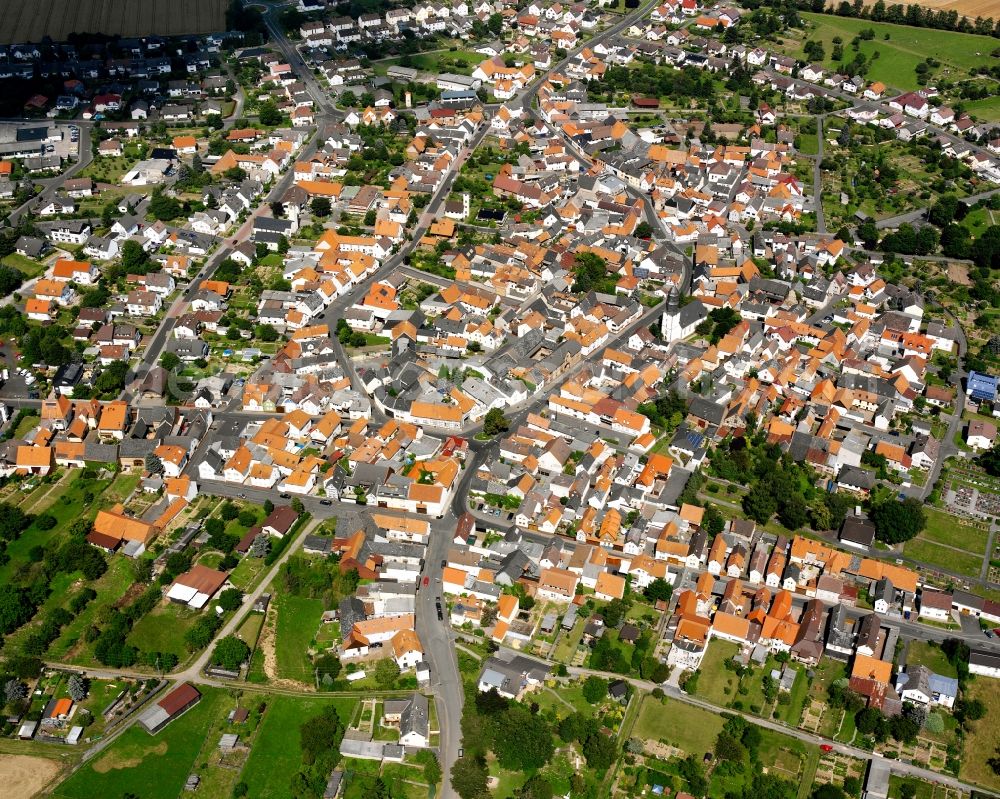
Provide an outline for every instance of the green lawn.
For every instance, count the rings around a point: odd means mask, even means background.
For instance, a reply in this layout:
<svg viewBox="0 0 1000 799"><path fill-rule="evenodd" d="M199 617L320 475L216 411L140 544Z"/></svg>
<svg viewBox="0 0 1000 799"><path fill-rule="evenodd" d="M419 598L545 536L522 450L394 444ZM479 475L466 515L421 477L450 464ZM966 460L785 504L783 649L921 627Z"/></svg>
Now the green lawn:
<svg viewBox="0 0 1000 799"><path fill-rule="evenodd" d="M854 57L849 43L861 30L872 29L875 33L874 39L860 42L859 52L865 55L871 65L867 78L872 81L882 81L888 86L904 90L919 89L915 67L929 56L942 62L942 67L931 72L932 78L949 77L953 79L966 75L973 69L983 65L988 55L996 46L996 41L989 37L839 17L833 15L804 12L800 15L811 24L804 35L792 36L786 42L785 51L805 59L804 44L809 40L822 42L826 56L825 67L834 72ZM837 35L843 39L844 62L832 61L833 39ZM875 52L879 53L878 59L871 59Z"/></svg>
<svg viewBox="0 0 1000 799"><path fill-rule="evenodd" d="M980 699L986 706L986 715L981 719L972 723L972 731L965 738L960 777L966 781L980 784L994 791L1000 790L1000 777L990 768L987 761L996 755L997 740L996 721L1000 716L1000 681L984 677L975 677L964 690L967 699Z"/></svg>
<svg viewBox="0 0 1000 799"><path fill-rule="evenodd" d="M929 668L934 672L943 676L957 678L958 674L954 666L950 663L941 649L930 642L922 641L914 639L910 641L907 654L907 666L920 664Z"/></svg>
<svg viewBox="0 0 1000 799"><path fill-rule="evenodd" d="M254 746L244 768L241 778L250 788L249 797L263 799L292 799L291 780L301 765L301 754L299 728L302 723L318 714L325 705L334 704L342 721L346 726L353 714L356 702L349 698L305 698L281 696L273 696L269 700Z"/></svg>
<svg viewBox="0 0 1000 799"><path fill-rule="evenodd" d="M61 661L67 658L73 652L85 631L91 627L100 611L118 601L135 581L132 561L123 557L115 557L110 560L108 571L100 578L91 584L97 595L61 632L60 636L49 646L48 654L50 658ZM80 653L74 653L71 658L75 663L79 661Z"/></svg>
<svg viewBox="0 0 1000 799"><path fill-rule="evenodd" d="M312 684L312 665L307 651L318 629L324 608L321 600L282 595L278 598L275 648L278 677L293 679Z"/></svg>
<svg viewBox="0 0 1000 799"><path fill-rule="evenodd" d="M209 688L200 688L203 700L153 737L137 724L128 729L104 752L57 787L53 795L57 799L105 799L133 794L144 799L174 799L181 795L184 784L194 765L205 738L206 731L223 711L227 699L224 692Z"/></svg>
<svg viewBox="0 0 1000 799"><path fill-rule="evenodd" d="M927 522L919 537L937 543L959 548L972 553L985 554L988 541L988 533L969 524L962 519L954 515L928 507L925 511Z"/></svg>
<svg viewBox="0 0 1000 799"><path fill-rule="evenodd" d="M987 121L996 121L1000 120L1000 96L995 96L982 99L965 102L966 111L975 118Z"/></svg>
<svg viewBox="0 0 1000 799"><path fill-rule="evenodd" d="M41 417L29 414L23 417L17 426L14 432L14 438L23 438L29 434L39 423Z"/></svg>
<svg viewBox="0 0 1000 799"><path fill-rule="evenodd" d="M186 659L188 652L184 638L186 633L194 624L201 612L168 602L162 603L136 622L126 641L144 652L153 652L174 653L181 662ZM203 612L212 613L214 606L209 604Z"/></svg>
<svg viewBox="0 0 1000 799"><path fill-rule="evenodd" d="M660 740L700 757L703 753L714 750L716 739L723 726L723 721L720 715L699 708L676 700L665 699L660 701L651 696L644 696L634 729L633 735L643 740Z"/></svg>
<svg viewBox="0 0 1000 799"><path fill-rule="evenodd" d="M904 547L904 554L908 557L954 573L975 577L979 575L983 556L967 553L935 544L918 537L906 543Z"/></svg>
<svg viewBox="0 0 1000 799"><path fill-rule="evenodd" d="M778 705L781 718L790 725L797 727L800 723L809 688L808 678L805 667L797 669L797 676L790 692L788 705Z"/></svg>
<svg viewBox="0 0 1000 799"><path fill-rule="evenodd" d="M697 685L697 695L717 705L726 706L736 697L738 680L734 672L727 670L724 665L728 661L739 651L739 646L732 642L716 639L710 643L704 656L699 670L700 674Z"/></svg>
<svg viewBox="0 0 1000 799"><path fill-rule="evenodd" d="M805 155L814 155L818 154L818 136L814 133L804 133L799 135L799 152Z"/></svg>
<svg viewBox="0 0 1000 799"><path fill-rule="evenodd" d="M973 238L977 237L983 233L987 228L994 224L994 219L1000 219L996 212L991 213L990 209L984 208L978 208L971 211L963 218L959 224L966 228L971 234Z"/></svg>
<svg viewBox="0 0 1000 799"><path fill-rule="evenodd" d="M39 500L38 505L44 506L45 512L55 518L57 522L56 526L48 530L42 530L35 523L28 527L17 540L9 542L6 551L11 558L4 566L0 567L0 581L9 579L24 562L28 560L28 553L36 545L44 546L61 534L66 526L77 519L85 517L92 519L103 504L97 501L111 481L86 479L80 474L76 474L60 484L44 501ZM37 505L33 509L37 514L41 509Z"/></svg>
<svg viewBox="0 0 1000 799"><path fill-rule="evenodd" d="M44 265L34 260L21 255L17 253L11 253L2 259L3 264L17 269L23 273L26 277L31 278L37 277L43 273L45 269Z"/></svg>
<svg viewBox="0 0 1000 799"><path fill-rule="evenodd" d="M437 74L444 72L467 75L471 75L477 65L486 60L486 56L472 51L459 51L444 51L414 54L410 56L407 66L423 71ZM398 65L402 62L403 58L392 58L378 63L375 71L385 71L389 66Z"/></svg>

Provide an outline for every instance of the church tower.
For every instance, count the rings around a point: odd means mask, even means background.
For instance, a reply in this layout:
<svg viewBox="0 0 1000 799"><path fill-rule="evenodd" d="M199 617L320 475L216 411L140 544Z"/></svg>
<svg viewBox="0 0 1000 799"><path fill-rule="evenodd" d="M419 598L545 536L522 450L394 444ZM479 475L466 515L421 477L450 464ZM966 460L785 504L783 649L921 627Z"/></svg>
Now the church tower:
<svg viewBox="0 0 1000 799"><path fill-rule="evenodd" d="M681 329L679 320L680 306L679 302L680 298L676 285L672 285L669 291L667 298L666 309L663 315L661 328L663 337L667 342L678 340L681 336Z"/></svg>

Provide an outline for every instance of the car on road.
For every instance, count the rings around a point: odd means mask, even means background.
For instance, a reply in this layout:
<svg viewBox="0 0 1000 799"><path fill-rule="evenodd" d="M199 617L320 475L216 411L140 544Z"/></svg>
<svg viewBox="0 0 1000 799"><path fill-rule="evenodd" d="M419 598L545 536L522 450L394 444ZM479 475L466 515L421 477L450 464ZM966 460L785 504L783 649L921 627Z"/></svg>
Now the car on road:
<svg viewBox="0 0 1000 799"><path fill-rule="evenodd" d="M281 499L290 499L290 494L288 493L282 493L279 495Z"/></svg>
<svg viewBox="0 0 1000 799"><path fill-rule="evenodd" d="M829 752L833 751L833 746L829 744L822 744L821 743L820 748L823 752Z"/></svg>
<svg viewBox="0 0 1000 799"><path fill-rule="evenodd" d="M424 576L423 581L423 586L426 587L429 585L429 578L428 576Z"/></svg>
<svg viewBox="0 0 1000 799"><path fill-rule="evenodd" d="M324 506L330 506L333 504L332 500L328 499L320 499L320 504Z"/></svg>
<svg viewBox="0 0 1000 799"><path fill-rule="evenodd" d="M441 564L441 568L445 568L447 565L447 559L442 559Z"/></svg>

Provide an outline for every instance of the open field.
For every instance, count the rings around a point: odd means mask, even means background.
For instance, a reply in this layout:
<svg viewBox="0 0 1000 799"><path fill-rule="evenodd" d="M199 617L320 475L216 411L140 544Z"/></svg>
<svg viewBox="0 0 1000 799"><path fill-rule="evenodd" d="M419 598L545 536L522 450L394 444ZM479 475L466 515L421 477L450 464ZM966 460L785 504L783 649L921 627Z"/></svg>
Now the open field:
<svg viewBox="0 0 1000 799"><path fill-rule="evenodd" d="M0 31L0 43L39 42L46 35L58 41L67 39L69 34L90 32L129 37L153 34L168 35L219 32L225 30L225 12L230 0L81 0L72 4L61 0L0 0L0 17L5 23Z"/></svg>
<svg viewBox="0 0 1000 799"><path fill-rule="evenodd" d="M301 765L301 751L299 729L302 723L318 715L325 706L332 703L336 706L338 714L345 725L349 722L354 712L355 700L347 699L299 698L295 697L273 696L269 700L256 741L242 773L241 780L249 786L249 798L269 799L291 798L291 780Z"/></svg>
<svg viewBox="0 0 1000 799"><path fill-rule="evenodd" d="M308 649L318 629L323 611L323 604L321 600L282 595L277 601L276 648L278 676L310 683L313 679L311 661L308 655Z"/></svg>
<svg viewBox="0 0 1000 799"><path fill-rule="evenodd" d="M918 536L905 544L904 553L907 557L957 574L978 577L983 560L982 556L936 544Z"/></svg>
<svg viewBox="0 0 1000 799"><path fill-rule="evenodd" d="M58 762L45 758L22 755L2 754L0 758L0 782L5 786L5 795L26 799L39 795L58 773L60 769Z"/></svg>
<svg viewBox="0 0 1000 799"><path fill-rule="evenodd" d="M925 641L913 640L909 644L907 655L907 666L920 664L929 668L936 673L943 676L957 678L957 670L947 659L943 651L937 646Z"/></svg>
<svg viewBox="0 0 1000 799"><path fill-rule="evenodd" d="M834 71L842 64L832 61L833 39L838 36L843 40L846 62L853 57L848 44L861 30L872 29L875 33L875 39L860 42L860 50L872 64L866 78L883 82L888 86L902 90L919 89L915 67L929 56L941 62L941 68L932 72L934 78L946 77L954 80L967 75L971 70L988 62L990 54L996 46L996 40L990 37L883 23L805 12L801 15L808 24L804 35L788 39L784 44L784 50L795 57L805 58L804 45L808 39L822 43L826 54L825 67ZM975 15L989 16L987 12L978 7ZM877 59L871 60L876 50L879 54ZM966 0L972 6L975 0Z"/></svg>
<svg viewBox="0 0 1000 799"><path fill-rule="evenodd" d="M920 533L920 537L937 543L962 549L972 553L981 554L985 553L988 541L988 532L968 523L960 517L931 508L924 508L927 520L925 529Z"/></svg>
<svg viewBox="0 0 1000 799"><path fill-rule="evenodd" d="M723 721L720 715L674 700L666 700L660 701L651 696L645 696L632 734L643 740L662 740L687 752L699 756L714 749L716 739L723 726Z"/></svg>
<svg viewBox="0 0 1000 799"><path fill-rule="evenodd" d="M986 715L974 724L972 733L967 736L965 741L960 778L973 783L978 783L995 791L1000 788L1000 779L986 762L996 754L997 740L995 722L1000 716L1000 686L997 681L984 677L976 677L965 687L965 694L967 699L980 699L986 706Z"/></svg>
<svg viewBox="0 0 1000 799"><path fill-rule="evenodd" d="M179 796L205 740L206 732L216 719L226 701L224 692L203 687L201 701L153 737L137 724L129 728L110 747L55 789L52 795L61 799L77 799L116 797L131 793L144 799L172 799Z"/></svg>

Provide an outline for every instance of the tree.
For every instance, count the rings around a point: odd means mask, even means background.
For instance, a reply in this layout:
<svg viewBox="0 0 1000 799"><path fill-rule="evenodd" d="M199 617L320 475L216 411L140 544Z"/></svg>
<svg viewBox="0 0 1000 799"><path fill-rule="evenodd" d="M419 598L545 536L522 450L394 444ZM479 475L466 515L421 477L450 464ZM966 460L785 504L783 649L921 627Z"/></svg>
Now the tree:
<svg viewBox="0 0 1000 799"><path fill-rule="evenodd" d="M221 518L225 521L230 521L237 518L239 514L239 510L234 503L227 501L223 505L220 511Z"/></svg>
<svg viewBox="0 0 1000 799"><path fill-rule="evenodd" d="M668 602L672 595L672 586L669 582L662 578L656 578L648 585L644 591L644 595L653 602L660 601Z"/></svg>
<svg viewBox="0 0 1000 799"><path fill-rule="evenodd" d="M148 206L148 212L154 216L158 221L170 221L182 215L182 207L179 201L174 198L168 196L159 190L153 194Z"/></svg>
<svg viewBox="0 0 1000 799"><path fill-rule="evenodd" d="M120 256L121 266L124 272L129 273L144 273L149 260L149 256L139 243L133 239L128 239L123 244L120 251Z"/></svg>
<svg viewBox="0 0 1000 799"><path fill-rule="evenodd" d="M608 694L608 681L597 676L588 676L583 684L582 691L584 698L591 704L597 704L605 699Z"/></svg>
<svg viewBox="0 0 1000 799"><path fill-rule="evenodd" d="M509 430L509 422L500 408L492 408L487 413L484 419L484 425L483 429L485 436L494 437Z"/></svg>
<svg viewBox="0 0 1000 799"><path fill-rule="evenodd" d="M316 659L314 665L316 672L317 678L327 684L331 684L339 675L342 669L341 661L334 654L325 654Z"/></svg>
<svg viewBox="0 0 1000 799"><path fill-rule="evenodd" d="M250 649L246 643L234 635L228 635L219 640L214 649L211 658L212 665L220 666L229 671L238 671L240 667L250 656Z"/></svg>
<svg viewBox="0 0 1000 799"><path fill-rule="evenodd" d="M226 611L233 611L238 609L242 603L243 594L238 588L229 588L220 593L217 604Z"/></svg>
<svg viewBox="0 0 1000 799"><path fill-rule="evenodd" d="M312 212L315 216L322 217L326 217L330 215L332 209L330 200L324 197L316 197L311 201L310 206Z"/></svg>
<svg viewBox="0 0 1000 799"><path fill-rule="evenodd" d="M72 674L67 681L67 689L70 696L74 701L79 702L86 698L89 690L88 680L83 676L79 674Z"/></svg>
<svg viewBox="0 0 1000 799"><path fill-rule="evenodd" d="M923 528L926 522L926 518L920 501L912 497L900 502L894 499L888 499L876 505L871 509L870 516L876 528L876 538L886 543L893 544L903 543L915 537Z"/></svg>
<svg viewBox="0 0 1000 799"><path fill-rule="evenodd" d="M275 126L280 124L282 120L281 113L273 101L268 100L260 104L258 115L261 124L267 126Z"/></svg>
<svg viewBox="0 0 1000 799"><path fill-rule="evenodd" d="M0 635L6 635L29 621L34 614L36 605L30 598L25 590L8 582L0 585Z"/></svg>
<svg viewBox="0 0 1000 799"><path fill-rule="evenodd" d="M451 783L452 787L462 799L487 799L490 795L487 788L488 773L484 761L480 758L466 756L458 758L453 764L451 771Z"/></svg>
<svg viewBox="0 0 1000 799"><path fill-rule="evenodd" d="M587 761L588 766L598 771L605 771L615 762L617 755L617 749L614 738L599 731L592 734L584 741L582 749Z"/></svg>
<svg viewBox="0 0 1000 799"><path fill-rule="evenodd" d="M741 762L747 759L748 755L747 750L739 740L725 729L718 734L715 746L715 754L720 760Z"/></svg>
<svg viewBox="0 0 1000 799"><path fill-rule="evenodd" d="M329 705L317 716L304 722L299 729L303 763L310 766L325 753L338 747L344 733L344 727L334 705ZM326 775L323 778L325 784Z"/></svg>
<svg viewBox="0 0 1000 799"><path fill-rule="evenodd" d="M790 495L785 501L780 504L778 515L779 521L790 530L796 530L804 526L808 521L808 511L806 503L801 494L794 493Z"/></svg>
<svg viewBox="0 0 1000 799"><path fill-rule="evenodd" d="M811 793L811 799L845 799L845 791L839 787L831 783L827 783L817 786Z"/></svg>
<svg viewBox="0 0 1000 799"><path fill-rule="evenodd" d="M773 515L777 509L777 501L769 486L762 482L756 482L742 500L742 507L747 516L761 524L765 524Z"/></svg>
<svg viewBox="0 0 1000 799"><path fill-rule="evenodd" d="M174 370L180 365L181 361L178 355L172 352L164 352L160 359L160 364L162 368L169 372Z"/></svg>
<svg viewBox="0 0 1000 799"><path fill-rule="evenodd" d="M246 509L239 512L238 517L239 524L244 527L248 528L254 525L257 519L256 515L252 510Z"/></svg>
<svg viewBox="0 0 1000 799"><path fill-rule="evenodd" d="M256 326L255 331L255 336L262 341L267 342L272 342L277 341L279 337L279 333L273 325L264 323Z"/></svg>
<svg viewBox="0 0 1000 799"><path fill-rule="evenodd" d="M575 258L573 291L578 294L585 294L591 291L599 291L613 293L614 289L614 281L609 281L605 259L593 253L578 253Z"/></svg>
<svg viewBox="0 0 1000 799"><path fill-rule="evenodd" d="M492 723L493 750L501 766L505 768L524 771L538 769L546 764L554 752L552 733L545 719L538 715L532 714L525 706L513 703L504 712L493 718Z"/></svg>
<svg viewBox="0 0 1000 799"><path fill-rule="evenodd" d="M552 785L540 774L535 774L515 793L516 799L551 799L554 795Z"/></svg>
<svg viewBox="0 0 1000 799"><path fill-rule="evenodd" d="M253 557L262 558L266 556L270 549L270 536L262 532L257 535L251 544L248 554Z"/></svg>
<svg viewBox="0 0 1000 799"><path fill-rule="evenodd" d="M650 238L653 234L653 227L647 222L644 221L639 223L636 227L634 234L637 238L644 239Z"/></svg>
<svg viewBox="0 0 1000 799"><path fill-rule="evenodd" d="M158 456L153 453L148 453L144 459L144 468L147 473L154 475L162 474L164 469L162 461Z"/></svg>
<svg viewBox="0 0 1000 799"><path fill-rule="evenodd" d="M373 676L376 683L382 690L388 690L392 688L400 673L400 668L394 659L387 657L377 662L373 671Z"/></svg>
<svg viewBox="0 0 1000 799"><path fill-rule="evenodd" d="M861 794L862 785L860 779L857 777L852 776L844 779L843 788L845 794L850 797L857 797Z"/></svg>
<svg viewBox="0 0 1000 799"><path fill-rule="evenodd" d="M4 686L4 695L7 703L12 704L24 701L28 695L28 690L26 685L21 681L14 679L9 679Z"/></svg>

